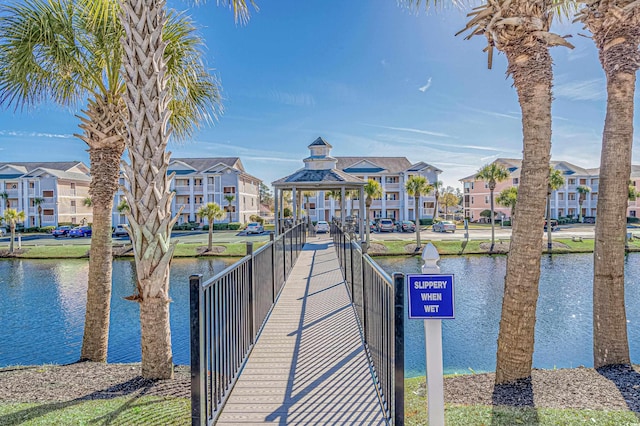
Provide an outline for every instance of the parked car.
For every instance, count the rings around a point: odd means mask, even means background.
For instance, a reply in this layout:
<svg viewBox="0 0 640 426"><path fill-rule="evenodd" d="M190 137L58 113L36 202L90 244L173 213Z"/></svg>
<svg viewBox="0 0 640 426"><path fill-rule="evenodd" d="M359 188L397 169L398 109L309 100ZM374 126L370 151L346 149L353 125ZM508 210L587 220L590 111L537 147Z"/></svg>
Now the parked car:
<svg viewBox="0 0 640 426"><path fill-rule="evenodd" d="M557 229L558 225L558 221L554 219L551 219L550 224L551 222L551 231L555 231ZM547 231L547 222L545 219L544 230L545 231Z"/></svg>
<svg viewBox="0 0 640 426"><path fill-rule="evenodd" d="M118 237L123 236L128 236L128 233L124 226L121 224L118 225L117 224L112 235Z"/></svg>
<svg viewBox="0 0 640 426"><path fill-rule="evenodd" d="M316 232L319 233L326 233L330 232L330 228L328 222L324 221L318 221L316 225Z"/></svg>
<svg viewBox="0 0 640 426"><path fill-rule="evenodd" d="M6 236L7 232L6 228L2 227L0 227L0 237Z"/></svg>
<svg viewBox="0 0 640 426"><path fill-rule="evenodd" d="M454 222L450 221L440 221L442 222L437 222L433 224L432 228L433 232L447 232L452 231L450 232L455 233L456 229L456 225Z"/></svg>
<svg viewBox="0 0 640 426"><path fill-rule="evenodd" d="M393 232L394 230L394 223L392 219L381 219L377 221L377 231L380 232Z"/></svg>
<svg viewBox="0 0 640 426"><path fill-rule="evenodd" d="M91 237L92 233L92 228L88 226L81 226L83 227L78 227L74 228L69 231L68 235L73 238L78 237Z"/></svg>
<svg viewBox="0 0 640 426"><path fill-rule="evenodd" d="M411 221L399 221L397 225L397 231L400 232L415 232L416 228L415 224Z"/></svg>
<svg viewBox="0 0 640 426"><path fill-rule="evenodd" d="M258 222L249 222L245 230L246 234L252 234L256 233L259 234L264 232L264 227Z"/></svg>
<svg viewBox="0 0 640 426"><path fill-rule="evenodd" d="M53 238L57 238L62 236L64 237L69 236L69 233L72 228L71 226L60 226L56 228L52 231Z"/></svg>

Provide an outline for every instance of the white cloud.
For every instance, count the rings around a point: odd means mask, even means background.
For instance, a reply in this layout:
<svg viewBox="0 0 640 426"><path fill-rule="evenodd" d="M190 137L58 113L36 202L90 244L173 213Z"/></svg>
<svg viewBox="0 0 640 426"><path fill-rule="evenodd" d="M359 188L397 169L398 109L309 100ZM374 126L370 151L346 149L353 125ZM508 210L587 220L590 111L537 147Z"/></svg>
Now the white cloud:
<svg viewBox="0 0 640 426"><path fill-rule="evenodd" d="M278 103L287 105L305 107L312 107L316 105L315 100L313 96L307 93L291 93L283 91L277 90L271 90L267 96L270 100Z"/></svg>
<svg viewBox="0 0 640 426"><path fill-rule="evenodd" d="M606 91L605 84L603 79L590 79L592 80L576 81L556 85L553 90L553 94L557 97L578 101L601 100L606 100Z"/></svg>
<svg viewBox="0 0 640 426"><path fill-rule="evenodd" d="M365 123L360 123L366 126L386 129L391 130L396 130L401 131L421 134L440 137L453 138L450 135L443 133L424 130L411 128L397 127L377 125Z"/></svg>
<svg viewBox="0 0 640 426"><path fill-rule="evenodd" d="M423 86L419 87L418 90L424 93L425 92L429 89L432 83L432 79L433 78L429 77L427 83Z"/></svg>
<svg viewBox="0 0 640 426"><path fill-rule="evenodd" d="M35 137L53 138L62 139L70 139L75 137L71 134L61 134L38 132L11 131L0 130L0 136L10 136L23 138L24 137L34 138Z"/></svg>

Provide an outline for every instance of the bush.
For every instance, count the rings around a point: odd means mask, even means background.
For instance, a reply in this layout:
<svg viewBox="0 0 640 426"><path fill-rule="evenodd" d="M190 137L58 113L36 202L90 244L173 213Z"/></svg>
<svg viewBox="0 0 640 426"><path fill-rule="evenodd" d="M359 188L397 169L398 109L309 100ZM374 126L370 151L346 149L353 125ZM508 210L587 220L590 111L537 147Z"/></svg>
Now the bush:
<svg viewBox="0 0 640 426"><path fill-rule="evenodd" d="M55 230L55 226L45 226L40 228L40 232L51 233L54 228Z"/></svg>
<svg viewBox="0 0 640 426"><path fill-rule="evenodd" d="M420 219L419 221L421 226L429 226L433 224L434 220L431 218L428 218L424 219Z"/></svg>
<svg viewBox="0 0 640 426"><path fill-rule="evenodd" d="M261 225L265 225L264 224L265 219L258 215L251 215L250 218L251 221L257 222L261 224Z"/></svg>
<svg viewBox="0 0 640 426"><path fill-rule="evenodd" d="M241 228L242 226L242 224L238 222L232 222L228 224L228 229L231 230L237 230Z"/></svg>
<svg viewBox="0 0 640 426"><path fill-rule="evenodd" d="M640 218L636 217L627 217L627 223L640 223Z"/></svg>
<svg viewBox="0 0 640 426"><path fill-rule="evenodd" d="M27 233L35 233L40 231L40 228L38 227L31 227L27 228L24 228L22 232Z"/></svg>
<svg viewBox="0 0 640 426"><path fill-rule="evenodd" d="M506 220L503 222L503 226L511 226L511 222L510 220Z"/></svg>
<svg viewBox="0 0 640 426"><path fill-rule="evenodd" d="M213 231L214 230L228 230L228 224L226 223L214 223Z"/></svg>

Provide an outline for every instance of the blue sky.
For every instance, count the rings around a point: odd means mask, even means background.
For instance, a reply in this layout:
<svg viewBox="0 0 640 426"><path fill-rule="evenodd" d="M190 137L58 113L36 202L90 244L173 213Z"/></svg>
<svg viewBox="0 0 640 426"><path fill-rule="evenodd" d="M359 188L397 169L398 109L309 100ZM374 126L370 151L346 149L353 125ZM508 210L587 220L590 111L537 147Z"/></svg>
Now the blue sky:
<svg viewBox="0 0 640 426"><path fill-rule="evenodd" d="M520 109L511 79L505 77L506 61L504 55L494 55L493 69L488 71L484 36L468 40L453 35L465 26L465 13L453 9L416 14L390 0L345 1L327 0L292 0L262 1L246 26L235 25L231 12L212 1L197 7L178 0L169 0L169 5L194 17L207 43L206 61L222 82L225 111L216 124L199 132L193 141L168 145L175 157L239 156L248 172L269 184L303 166L302 159L308 155L307 146L320 135L333 145L333 156L405 156L412 162L425 161L445 171L441 176L446 185L460 187L458 180L498 157L521 158L522 140ZM573 34L574 50L558 47L552 49L555 66L552 153L554 160L565 160L584 167L598 167L606 101L605 81L592 40L576 35L587 33L577 25L561 24L554 29L561 34ZM49 105L43 105L28 111L1 110L0 115L0 161L46 161L79 160L89 163L85 144L71 135L79 132L76 111ZM634 148L634 163L640 162L640 148Z"/></svg>

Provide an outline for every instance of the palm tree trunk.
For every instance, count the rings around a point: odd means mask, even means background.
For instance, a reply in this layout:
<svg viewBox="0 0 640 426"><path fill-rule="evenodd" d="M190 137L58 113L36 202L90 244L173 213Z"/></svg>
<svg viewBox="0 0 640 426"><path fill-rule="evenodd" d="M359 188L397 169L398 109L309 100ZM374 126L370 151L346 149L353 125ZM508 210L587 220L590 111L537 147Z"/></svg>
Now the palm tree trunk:
<svg viewBox="0 0 640 426"><path fill-rule="evenodd" d="M490 200L491 222L491 244L489 252L490 254L493 253L494 249L495 241L495 228L494 207L494 189L490 189Z"/></svg>
<svg viewBox="0 0 640 426"><path fill-rule="evenodd" d="M371 214L370 209L371 203L370 199L366 201L366 206L367 212L365 224L364 223L366 235L366 248L367 252L370 246L370 225L369 223L372 218L369 218Z"/></svg>
<svg viewBox="0 0 640 426"><path fill-rule="evenodd" d="M513 225L512 238L508 255L502 311L498 341L496 372L496 385L530 377L531 373L540 268L540 251L543 233L534 231L543 228L545 201L548 185L551 139L551 104L552 62L546 44L537 40L529 42L525 50L522 42L513 44L505 51L509 63L508 72L512 74L522 112L523 138L523 160L515 214L519 218Z"/></svg>
<svg viewBox="0 0 640 426"><path fill-rule="evenodd" d="M213 224L211 220L209 224L208 243L208 251L210 252L212 251L212 247L213 229Z"/></svg>
<svg viewBox="0 0 640 426"><path fill-rule="evenodd" d="M90 164L92 177L89 190L92 202L93 218L84 331L81 353L81 359L97 362L106 362L107 358L112 282L112 214L114 198L118 185L121 158L125 148L123 115L126 107L123 103L116 103L106 98L97 98L90 101L85 112L88 118L81 117L82 123L79 127L84 130L84 135L75 135L89 145Z"/></svg>
<svg viewBox="0 0 640 426"><path fill-rule="evenodd" d="M11 222L10 225L10 233L11 235L9 249L9 253L14 253L14 249L15 231L15 227L16 227L14 222Z"/></svg>
<svg viewBox="0 0 640 426"><path fill-rule="evenodd" d="M438 215L438 202L439 196L437 195L438 193L436 188L435 193L436 193L435 198L434 212L433 216L433 220L437 219Z"/></svg>
<svg viewBox="0 0 640 426"><path fill-rule="evenodd" d="M594 367L598 368L610 364L630 364L624 292L624 272L627 204L628 196L628 184L631 168L631 152L633 140L634 99L635 87L635 73L619 72L608 75L607 85L608 97L601 158L597 211L601 219L596 222L594 256L593 315L594 355Z"/></svg>
<svg viewBox="0 0 640 426"><path fill-rule="evenodd" d="M420 223L420 222L418 210L419 206L419 194L415 194L414 196L414 200L415 204L414 209L416 221L416 235L417 249L419 250L421 247Z"/></svg>
<svg viewBox="0 0 640 426"><path fill-rule="evenodd" d="M124 165L125 174L130 184L130 190L125 189L125 195L131 210L127 213L130 224L132 244L136 263L137 283L137 294L130 298L140 303L142 358L142 377L150 379L164 379L173 377L173 365L169 316L169 269L175 246L170 240L170 232L181 211L171 218L171 202L175 194L168 189L173 176L167 176L170 154L165 151L169 135L167 127L169 115L166 71L167 67L164 57L166 43L162 39L162 29L166 22L165 0L122 0L124 26L126 35L123 40L125 55L124 61L125 79L128 94L125 98L130 113L129 122L130 145L128 146L130 165Z"/></svg>

